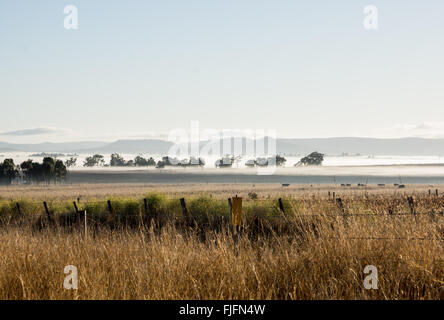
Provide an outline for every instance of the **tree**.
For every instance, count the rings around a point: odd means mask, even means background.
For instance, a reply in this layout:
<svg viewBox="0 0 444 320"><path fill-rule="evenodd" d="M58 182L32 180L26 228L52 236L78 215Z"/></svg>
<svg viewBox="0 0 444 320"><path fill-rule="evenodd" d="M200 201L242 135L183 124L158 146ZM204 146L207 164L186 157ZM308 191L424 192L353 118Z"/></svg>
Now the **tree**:
<svg viewBox="0 0 444 320"><path fill-rule="evenodd" d="M271 157L267 158L261 157L257 158L254 160L249 160L244 164L248 167L254 167L258 166L259 167L278 166L284 166L286 161L286 159L279 155L274 156L276 157Z"/></svg>
<svg viewBox="0 0 444 320"><path fill-rule="evenodd" d="M165 157L162 157L162 162L164 162L165 166L171 166L176 165L180 162L179 161L178 159L167 156L163 156Z"/></svg>
<svg viewBox="0 0 444 320"><path fill-rule="evenodd" d="M33 160L28 160L20 164L20 167L22 171L22 172L27 181L27 183L37 182L39 183L45 181L43 166L42 164L31 161Z"/></svg>
<svg viewBox="0 0 444 320"><path fill-rule="evenodd" d="M276 166L284 166L286 161L287 160L283 157L279 155L276 155Z"/></svg>
<svg viewBox="0 0 444 320"><path fill-rule="evenodd" d="M233 156L229 157L223 157L222 159L218 159L215 163L215 166L221 168L228 167L232 167L232 166L235 161L235 157Z"/></svg>
<svg viewBox="0 0 444 320"><path fill-rule="evenodd" d="M163 168L166 166L175 166L180 165L180 161L176 158L173 158L168 156L164 156L161 161L158 161L156 167L159 168Z"/></svg>
<svg viewBox="0 0 444 320"><path fill-rule="evenodd" d="M86 167L102 166L105 164L104 157L103 155L96 154L91 157L87 157L84 162L83 166Z"/></svg>
<svg viewBox="0 0 444 320"><path fill-rule="evenodd" d="M55 165L55 178L57 182L57 180L60 182L64 180L66 178L67 174L67 169L64 163L60 160L56 160Z"/></svg>
<svg viewBox="0 0 444 320"><path fill-rule="evenodd" d="M140 156L136 156L134 160L134 165L137 166L155 166L156 164L155 160L151 157L148 159L146 159Z"/></svg>
<svg viewBox="0 0 444 320"><path fill-rule="evenodd" d="M249 159L251 160L248 160L245 164L246 167L255 167L257 165L256 160L255 160Z"/></svg>
<svg viewBox="0 0 444 320"><path fill-rule="evenodd" d="M115 166L125 166L126 164L126 163L123 157L116 153L115 153L111 155L110 166L114 167Z"/></svg>
<svg viewBox="0 0 444 320"><path fill-rule="evenodd" d="M44 178L47 183L50 183L51 179L54 179L55 182L55 162L53 158L49 157L45 157L42 164L43 174Z"/></svg>
<svg viewBox="0 0 444 320"><path fill-rule="evenodd" d="M201 167L205 166L205 160L199 157L196 162L196 166L197 165ZM191 163L193 163L193 160L191 160Z"/></svg>
<svg viewBox="0 0 444 320"><path fill-rule="evenodd" d="M322 154L318 152L312 152L307 156L302 158L295 166L313 166L322 165L322 163L324 160L324 154Z"/></svg>
<svg viewBox="0 0 444 320"><path fill-rule="evenodd" d="M156 161L151 157L146 161L148 162L147 165L150 166L154 166L156 165Z"/></svg>
<svg viewBox="0 0 444 320"><path fill-rule="evenodd" d="M126 162L125 165L125 166L130 167L136 166L135 165L134 160L130 160Z"/></svg>
<svg viewBox="0 0 444 320"><path fill-rule="evenodd" d="M31 177L35 177L35 180L39 182L43 182L45 180L43 164L37 163L33 163L31 175L33 176Z"/></svg>
<svg viewBox="0 0 444 320"><path fill-rule="evenodd" d="M198 167L196 166L202 167L206 164L205 163L204 159L200 158L191 157L188 159L184 159L176 165L186 167Z"/></svg>
<svg viewBox="0 0 444 320"><path fill-rule="evenodd" d="M134 164L137 166L147 166L148 162L146 159L140 156L136 156L134 160Z"/></svg>
<svg viewBox="0 0 444 320"><path fill-rule="evenodd" d="M43 159L43 163L34 162L30 160L25 161L20 164L20 168L24 177L25 177L27 183L38 183L45 182L49 184L52 180L54 183L61 182L66 178L67 174L67 169L65 165L62 160L57 160L51 157L47 157Z"/></svg>
<svg viewBox="0 0 444 320"><path fill-rule="evenodd" d="M11 184L13 180L17 177L19 173L15 166L13 159L5 159L1 165L0 163L0 183L7 184Z"/></svg>
<svg viewBox="0 0 444 320"><path fill-rule="evenodd" d="M65 161L65 165L67 168L74 167L76 165L77 159L78 158L71 157L71 158Z"/></svg>
<svg viewBox="0 0 444 320"><path fill-rule="evenodd" d="M161 161L158 161L156 165L156 168L164 168L165 166L165 162Z"/></svg>
<svg viewBox="0 0 444 320"><path fill-rule="evenodd" d="M22 162L20 165L21 170L24 177L30 182L31 178L30 179L33 166L33 164L32 160L29 159L29 160Z"/></svg>

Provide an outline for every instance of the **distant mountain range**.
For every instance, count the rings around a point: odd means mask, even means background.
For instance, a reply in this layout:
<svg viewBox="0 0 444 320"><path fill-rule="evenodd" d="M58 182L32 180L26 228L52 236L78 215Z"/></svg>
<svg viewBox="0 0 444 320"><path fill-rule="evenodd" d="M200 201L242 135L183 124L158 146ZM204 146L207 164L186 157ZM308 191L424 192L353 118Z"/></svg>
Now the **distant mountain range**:
<svg viewBox="0 0 444 320"><path fill-rule="evenodd" d="M0 142L0 152L11 152L15 151L30 152L72 152L75 150L80 150L84 149L86 150L90 149L94 149L102 147L109 143L103 142L86 141L84 142L77 142L55 143L50 143L48 142L36 144L15 144L3 142Z"/></svg>
<svg viewBox="0 0 444 320"><path fill-rule="evenodd" d="M342 138L291 139L276 139L276 146L277 153L287 155L304 155L314 151L318 151L330 155L340 155L346 153L350 155L360 154L365 155L374 155L437 156L444 155L444 139L403 138L399 139L350 138L346 137ZM27 144L15 144L0 142L0 152L43 152L74 153L84 153L88 154L97 153L120 153L135 154L139 153L150 154L167 154L173 143L168 141L151 139L145 140L118 140L114 142L85 141L81 142L53 143ZM254 143L254 141L242 139L243 150L244 152L247 142ZM209 145L209 142L200 142L200 148ZM218 145L214 142L210 142L214 148ZM274 141L270 138L264 138L269 140L271 144ZM262 143L262 138L255 143ZM219 144L227 143L227 141L223 141Z"/></svg>

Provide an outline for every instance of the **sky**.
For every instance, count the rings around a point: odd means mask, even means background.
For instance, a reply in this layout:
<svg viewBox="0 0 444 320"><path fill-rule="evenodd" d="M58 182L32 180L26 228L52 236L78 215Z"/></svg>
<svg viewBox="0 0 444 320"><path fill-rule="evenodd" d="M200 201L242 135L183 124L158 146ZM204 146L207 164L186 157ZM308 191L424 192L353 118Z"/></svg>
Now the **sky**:
<svg viewBox="0 0 444 320"><path fill-rule="evenodd" d="M382 1L340 0L336 1L314 0L307 1L284 0L161 0L154 1L70 0L0 1L0 141L15 143L30 143L50 141L108 140L165 137L175 128L189 129L192 121L198 121L200 129L276 130L278 137L302 138L351 136L388 138L410 136L433 138L444 137L444 0L400 0ZM78 8L78 29L64 29L64 7L72 4ZM364 6L373 5L378 9L378 29L364 29Z"/></svg>

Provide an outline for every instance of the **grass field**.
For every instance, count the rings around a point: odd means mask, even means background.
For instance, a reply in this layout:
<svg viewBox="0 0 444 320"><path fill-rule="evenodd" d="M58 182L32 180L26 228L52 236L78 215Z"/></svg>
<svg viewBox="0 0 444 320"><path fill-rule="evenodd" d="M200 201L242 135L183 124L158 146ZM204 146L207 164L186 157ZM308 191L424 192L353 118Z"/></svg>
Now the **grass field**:
<svg viewBox="0 0 444 320"><path fill-rule="evenodd" d="M238 185L90 185L0 187L0 299L444 299L444 217L444 197L427 194L441 187L413 186L404 189L368 187L351 189L326 185L322 186ZM236 234L230 224L230 211L226 199L237 194L243 197L244 229ZM66 265L75 265L79 272L79 290L66 290L63 286ZM373 264L378 270L378 290L364 289L364 267ZM86 234L82 224L77 225L73 202L80 196L79 208L87 211L88 230ZM184 218L179 200L184 196L191 218ZM42 204L46 200L54 223L49 223ZM413 195L415 216L406 198ZM282 198L285 214L279 209L278 198ZM333 193L342 200L342 208L333 197ZM106 200L111 200L113 212L109 212ZM148 200L148 213L144 206L143 198ZM21 209L21 216L17 210L17 201Z"/></svg>
<svg viewBox="0 0 444 320"><path fill-rule="evenodd" d="M122 183L112 184L108 183L102 184L90 183L88 184L44 185L36 185L26 186L22 185L0 186L0 200L32 199L40 201L47 200L73 200L79 197L83 200L98 199L105 199L111 197L125 198L130 197L142 197L149 193L158 192L170 197L189 196L200 194L210 194L215 198L224 198L231 197L236 194L245 198L251 192L255 192L261 198L289 196L298 197L314 196L320 199L328 199L328 192L334 192L338 195L363 195L367 194L380 195L427 194L430 189L433 194L437 188L440 195L444 195L444 185L408 185L403 189L390 185L379 187L372 185L364 187L341 187L330 184L307 184L303 185L293 184L285 188L280 184L223 184L219 183L215 184L192 183L180 184L128 184Z"/></svg>

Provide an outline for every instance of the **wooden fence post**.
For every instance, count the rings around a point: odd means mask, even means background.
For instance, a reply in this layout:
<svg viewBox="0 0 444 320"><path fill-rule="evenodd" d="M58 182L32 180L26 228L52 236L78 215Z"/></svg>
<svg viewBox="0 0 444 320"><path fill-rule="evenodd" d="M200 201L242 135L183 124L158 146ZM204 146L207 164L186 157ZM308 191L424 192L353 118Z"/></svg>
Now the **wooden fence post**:
<svg viewBox="0 0 444 320"><path fill-rule="evenodd" d="M109 199L107 202L109 212L112 216L113 212L112 205L111 206L111 202Z"/></svg>
<svg viewBox="0 0 444 320"><path fill-rule="evenodd" d="M75 210L78 215L79 212L78 207L75 201L73 203Z"/></svg>
<svg viewBox="0 0 444 320"><path fill-rule="evenodd" d="M157 220L157 217L155 211L151 212L149 210L148 201L145 197L144 199L144 211L147 218L149 224L150 224L154 221L152 220Z"/></svg>
<svg viewBox="0 0 444 320"><path fill-rule="evenodd" d="M337 204L340 209L343 215L344 213L345 215L345 211L343 203L341 198L337 198L336 200Z"/></svg>
<svg viewBox="0 0 444 320"><path fill-rule="evenodd" d="M413 197L409 196L408 199L408 201L410 209L410 213L416 215L416 213L414 201Z"/></svg>
<svg viewBox="0 0 444 320"><path fill-rule="evenodd" d="M180 202L182 209L183 214L186 219L190 218L189 217L189 215L186 205L185 198L182 198L181 197Z"/></svg>
<svg viewBox="0 0 444 320"><path fill-rule="evenodd" d="M19 215L21 216L22 215L20 205L17 201L16 205L18 212Z"/></svg>
<svg viewBox="0 0 444 320"><path fill-rule="evenodd" d="M283 203L282 198L280 198L278 199L280 211L285 215L285 211Z"/></svg>
<svg viewBox="0 0 444 320"><path fill-rule="evenodd" d="M242 198L237 196L232 199L233 200L232 205L232 217L231 221L236 231L242 231Z"/></svg>
<svg viewBox="0 0 444 320"><path fill-rule="evenodd" d="M149 214L148 209L148 203L146 198L142 199L144 200L144 211L146 216L148 217Z"/></svg>
<svg viewBox="0 0 444 320"><path fill-rule="evenodd" d="M439 192L437 188L435 191L435 195L438 196L439 194Z"/></svg>
<svg viewBox="0 0 444 320"><path fill-rule="evenodd" d="M43 203L49 222L51 222L52 224L53 220L52 218L46 202L45 200Z"/></svg>

